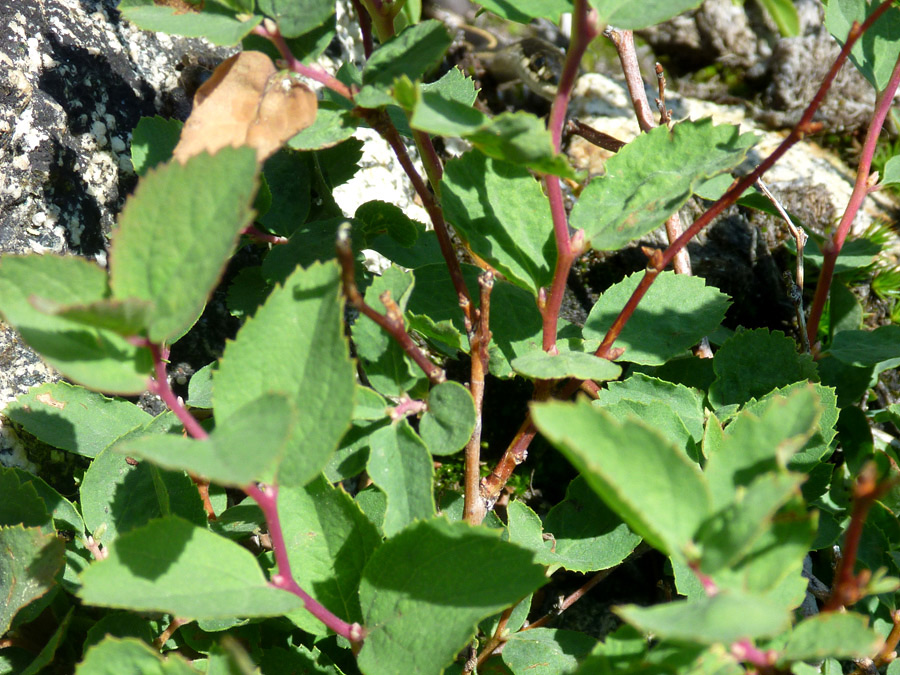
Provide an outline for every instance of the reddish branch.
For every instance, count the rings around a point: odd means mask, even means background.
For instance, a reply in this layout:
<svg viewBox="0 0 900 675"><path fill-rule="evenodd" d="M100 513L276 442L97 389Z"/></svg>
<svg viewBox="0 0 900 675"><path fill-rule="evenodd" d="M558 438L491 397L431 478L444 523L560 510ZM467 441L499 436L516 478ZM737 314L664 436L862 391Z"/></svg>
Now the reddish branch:
<svg viewBox="0 0 900 675"><path fill-rule="evenodd" d="M398 343L404 351L419 367L434 385L447 380L443 369L433 363L413 341L406 331L402 312L390 296L387 290L379 298L385 307L386 313L382 314L367 304L359 291L355 281L354 261L349 234L349 225L345 224L339 229L336 248L338 260L341 266L343 291L346 298L358 311L376 323Z"/></svg>
<svg viewBox="0 0 900 675"><path fill-rule="evenodd" d="M870 172L878 138L900 82L900 60L898 59L885 90L878 94L873 117L868 128L857 171L856 181L848 203L840 222L831 239L825 243L823 263L807 323L807 334L810 345L815 345L819 325L832 280L836 261L849 232L853 221L870 189L869 182ZM884 6L889 6L891 2L886 2Z"/></svg>
<svg viewBox="0 0 900 675"><path fill-rule="evenodd" d="M729 190L690 226L648 269L627 303L607 333L595 354L608 359L614 342L657 276L687 244L698 233L716 217L729 207L761 176L772 166L795 144L807 134L820 129L821 125L812 122L812 117L820 106L834 79L860 35L891 7L891 2L885 2L874 11L861 26L857 22L852 26L846 42L819 89L798 123L778 148L751 173L735 182Z"/></svg>

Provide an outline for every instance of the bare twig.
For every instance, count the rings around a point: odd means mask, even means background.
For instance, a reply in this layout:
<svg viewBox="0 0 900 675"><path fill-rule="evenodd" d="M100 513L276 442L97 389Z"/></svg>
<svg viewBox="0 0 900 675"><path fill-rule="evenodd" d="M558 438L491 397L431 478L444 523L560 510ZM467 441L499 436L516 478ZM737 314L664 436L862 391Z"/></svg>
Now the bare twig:
<svg viewBox="0 0 900 675"><path fill-rule="evenodd" d="M186 619L174 617L166 628L154 641L154 645L158 650L162 650L166 643L178 629L185 624L190 623L191 619Z"/></svg>
<svg viewBox="0 0 900 675"><path fill-rule="evenodd" d="M413 341L406 331L402 313L387 291L380 298L386 309L386 314L382 314L367 304L359 291L355 281L354 262L350 239L350 226L345 223L339 228L336 247L338 260L341 266L344 295L351 304L364 315L373 321L398 342L402 349L420 368L433 384L442 383L446 378L444 370L432 362Z"/></svg>
<svg viewBox="0 0 900 675"><path fill-rule="evenodd" d="M611 40L615 46L618 54L628 89L641 131L647 132L657 126L652 114L647 98L643 79L639 69L632 31L616 29L608 25L603 35Z"/></svg>
<svg viewBox="0 0 900 675"><path fill-rule="evenodd" d="M491 509L496 502L509 479L516 466L524 462L527 457L527 450L537 431L529 414L514 438L496 466L489 475L481 480L481 491L487 509Z"/></svg>
<svg viewBox="0 0 900 675"><path fill-rule="evenodd" d="M519 603L509 607L502 613L495 631L478 655L475 666L480 667L508 637L506 627L513 611ZM472 670L467 671L472 673Z"/></svg>
<svg viewBox="0 0 900 675"><path fill-rule="evenodd" d="M476 417L474 430L467 444L465 452L465 469L464 514L466 521L473 525L481 524L486 512L485 502L481 495L480 470L480 450L482 430L482 416L484 393L484 382L489 362L489 354L488 350L491 338L489 326L490 316L490 297L494 281L493 272L485 271L479 276L480 294L480 304L477 314L477 325L474 330L470 345L471 374L469 388L474 401Z"/></svg>
<svg viewBox="0 0 900 675"><path fill-rule="evenodd" d="M658 84L659 97L654 99L660 114L660 120L659 124L668 126L671 122L671 110L666 108L665 96L666 82L662 65L657 62L655 68Z"/></svg>
<svg viewBox="0 0 900 675"><path fill-rule="evenodd" d="M611 152L617 152L627 144L576 119L570 119L566 124L565 130L568 134L580 136L594 145Z"/></svg>

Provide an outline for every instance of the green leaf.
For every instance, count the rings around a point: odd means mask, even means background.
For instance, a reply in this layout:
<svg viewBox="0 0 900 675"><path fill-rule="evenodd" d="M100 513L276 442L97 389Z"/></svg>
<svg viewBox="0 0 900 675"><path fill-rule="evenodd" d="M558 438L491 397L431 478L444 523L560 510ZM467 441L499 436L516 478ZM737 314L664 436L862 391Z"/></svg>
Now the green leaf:
<svg viewBox="0 0 900 675"><path fill-rule="evenodd" d="M554 562L568 570L579 572L588 572L613 567L623 561L641 541L599 497L590 487L584 477L579 476L570 483L567 489L565 499L551 508L544 521L544 531L552 536L555 547Z"/></svg>
<svg viewBox="0 0 900 675"><path fill-rule="evenodd" d="M636 372L624 381L610 382L605 389L600 390L597 405L607 405L622 400L629 400L645 403L653 406L664 405L672 410L682 422L695 441L701 441L704 432L705 412L703 406L703 396L696 390L680 384L676 384L652 377L640 372Z"/></svg>
<svg viewBox="0 0 900 675"><path fill-rule="evenodd" d="M47 299L33 297L31 303L38 311L70 320L84 326L108 330L127 338L143 334L150 322L154 308L153 302L132 298L126 299L104 299L85 304L61 305Z"/></svg>
<svg viewBox="0 0 900 675"><path fill-rule="evenodd" d="M5 634L9 629L13 619L19 610L44 595L55 586L54 579L64 563L65 542L53 533L44 533L39 529L18 525L13 527L0 527L0 597L4 597L4 602L0 604L0 634ZM4 491L4 499L10 499Z"/></svg>
<svg viewBox="0 0 900 675"><path fill-rule="evenodd" d="M877 652L882 642L880 636L869 627L867 618L859 614L831 612L817 615L807 618L795 626L787 641L781 656L783 661L819 661L826 657L849 659L872 658Z"/></svg>
<svg viewBox="0 0 900 675"><path fill-rule="evenodd" d="M679 555L690 542L699 525L710 513L710 491L698 466L683 453L661 437L656 431L643 426L631 418L619 421L586 401L573 404L554 402L532 405L532 416L540 432L569 459L591 486L620 517L652 546L672 555Z"/></svg>
<svg viewBox="0 0 900 675"><path fill-rule="evenodd" d="M548 286L552 280L556 254L550 210L540 185L523 166L490 159L478 152L469 152L446 164L442 184L443 203L447 219L475 253L504 275L510 281L536 295L541 287ZM515 199L508 198L514 193Z"/></svg>
<svg viewBox="0 0 900 675"><path fill-rule="evenodd" d="M900 358L900 325L885 325L870 331L854 330L843 331L835 336L834 340L826 352L843 362L851 366L873 366L885 361Z"/></svg>
<svg viewBox="0 0 900 675"><path fill-rule="evenodd" d="M236 45L262 21L263 16L253 16L242 22L230 10L210 4L203 12L180 12L174 8L154 5L152 0L122 0L117 7L128 20L144 30L169 33L189 37L202 37L217 45L226 46Z"/></svg>
<svg viewBox="0 0 900 675"><path fill-rule="evenodd" d="M571 672L591 651L598 641L594 637L575 631L541 628L514 633L505 644L502 654L503 662L515 673L528 673L532 675L561 675Z"/></svg>
<svg viewBox="0 0 900 675"><path fill-rule="evenodd" d="M900 156L894 156L886 161L883 171L880 182L883 185L892 184L900 182Z"/></svg>
<svg viewBox="0 0 900 675"><path fill-rule="evenodd" d="M404 75L412 80L418 79L439 62L452 40L447 30L440 21L429 20L409 27L377 49L367 61L362 73L363 84L390 87L395 79Z"/></svg>
<svg viewBox="0 0 900 675"><path fill-rule="evenodd" d="M87 604L143 611L167 612L184 618L203 619L261 616L277 616L302 606L302 600L290 593L270 587L254 556L239 545L175 516L154 520L119 537L110 545L108 557L91 565L81 576L82 586L79 596Z"/></svg>
<svg viewBox="0 0 900 675"><path fill-rule="evenodd" d="M562 379L570 377L586 380L604 381L615 380L620 376L622 371L620 366L606 359L596 357L592 354L573 351L560 351L557 355L552 355L540 350L534 350L512 360L511 365L515 371L521 375L534 379Z"/></svg>
<svg viewBox="0 0 900 675"><path fill-rule="evenodd" d="M589 183L572 210L570 223L573 228L585 230L585 237L596 250L616 250L654 230L685 203L695 188L714 175L733 169L743 161L747 152L758 139L752 134L740 134L738 127L729 125L714 126L709 118L678 123L670 130L664 125L640 135L606 162L606 175ZM634 5L634 11L646 14L646 6Z"/></svg>
<svg viewBox="0 0 900 675"><path fill-rule="evenodd" d="M532 563L532 553L500 539L499 533L438 519L413 524L390 539L375 552L364 569L359 595L368 635L358 657L359 668L368 675L425 672L437 672L451 663L457 653L471 638L479 621L513 604L546 582L543 567Z"/></svg>
<svg viewBox="0 0 900 675"><path fill-rule="evenodd" d="M67 612L50 638L42 648L38 654L25 670L21 672L21 675L36 675L52 664L57 651L65 638L74 613L74 606Z"/></svg>
<svg viewBox="0 0 900 675"><path fill-rule="evenodd" d="M67 377L94 389L123 394L137 394L144 391L153 367L149 349L134 346L117 334L104 330L89 328L72 321L40 312L31 303L32 298L44 298L60 305L86 304L103 299L108 293L107 274L102 268L81 258L50 255L34 256L4 255L0 261L0 309L6 321L17 329L25 341L37 351L54 367Z"/></svg>
<svg viewBox="0 0 900 675"><path fill-rule="evenodd" d="M357 208L353 219L362 224L364 234L367 239L386 233L401 246L409 248L416 244L422 233L424 225L406 216L398 206L386 202L374 200L362 204Z"/></svg>
<svg viewBox="0 0 900 675"><path fill-rule="evenodd" d="M209 409L212 408L212 378L217 366L217 362L213 362L196 371L191 377L188 387L189 394L186 403L192 407Z"/></svg>
<svg viewBox="0 0 900 675"><path fill-rule="evenodd" d="M141 118L132 133L131 157L135 173L139 176L144 176L148 170L168 161L172 158L175 147L180 139L183 122L176 119L165 119L159 116Z"/></svg>
<svg viewBox="0 0 900 675"><path fill-rule="evenodd" d="M433 517L435 513L433 490L433 462L425 445L406 420L402 420L374 431L369 438L370 452L367 466L371 480L387 495L387 507L383 528L386 535L390 537L414 521Z"/></svg>
<svg viewBox="0 0 900 675"><path fill-rule="evenodd" d="M572 0L520 0L515 3L510 3L503 0L485 0L479 3L486 9L508 20L526 24L530 23L532 19L540 17L549 19L557 24L562 13L572 12Z"/></svg>
<svg viewBox="0 0 900 675"><path fill-rule="evenodd" d="M124 673L135 673L159 675L197 675L199 671L194 670L179 654L170 651L166 657L160 654L158 650L134 638L107 637L101 642L87 649L84 660L76 668L76 675L120 675Z"/></svg>
<svg viewBox="0 0 900 675"><path fill-rule="evenodd" d="M846 330L858 330L862 328L863 322L863 311L862 306L852 291L844 284L838 280L834 280L831 285L829 301L829 313L828 320L830 337L833 339L835 335Z"/></svg>
<svg viewBox="0 0 900 675"><path fill-rule="evenodd" d="M421 85L421 91L437 93L445 99L459 102L472 107L477 97L474 80L463 73L458 66L454 66L436 81Z"/></svg>
<svg viewBox="0 0 900 675"><path fill-rule="evenodd" d="M727 340L716 353L713 361L716 378L709 391L709 402L717 407L744 403L753 398L759 398L776 388L801 381L818 379L811 356L797 353L797 344L780 331L769 332L766 328L741 332Z"/></svg>
<svg viewBox="0 0 900 675"><path fill-rule="evenodd" d="M38 494L36 485L27 479L27 475L18 474L15 469L0 466L0 492L4 497L0 502L0 526L22 525L26 527L39 527L45 532L51 533L53 529L49 510L43 499Z"/></svg>
<svg viewBox="0 0 900 675"><path fill-rule="evenodd" d="M876 23L866 31L854 45L849 58L858 69L877 90L882 91L886 87L895 64L900 54L900 45L895 38L900 30L900 10L893 8L882 15ZM840 44L844 44L854 21L861 23L879 6L875 3L870 3L865 0L835 0L827 4L825 15L825 26Z"/></svg>
<svg viewBox="0 0 900 675"><path fill-rule="evenodd" d="M701 548L701 570L707 574L712 574L721 569L733 565L744 556L771 525L776 512L793 496L799 495L799 486L806 478L801 474L789 474L784 472L763 474L735 494L735 501L713 515L700 529L696 539Z"/></svg>
<svg viewBox="0 0 900 675"><path fill-rule="evenodd" d="M258 0L258 9L277 21L279 30L285 37L290 38L296 37L308 32L324 24L335 13L335 3L330 0Z"/></svg>
<svg viewBox="0 0 900 675"><path fill-rule="evenodd" d="M92 458L103 449L126 432L146 424L152 417L135 404L119 399L111 399L83 388L60 381L52 383L45 383L28 391L5 408L4 415L44 442L54 447Z"/></svg>
<svg viewBox="0 0 900 675"><path fill-rule="evenodd" d="M114 233L110 252L111 286L114 298L139 298L155 303L155 313L147 336L154 342L165 342L181 336L197 320L233 249L239 233L252 221L250 205L257 186L257 166L255 153L250 147L224 148L213 156L204 153L191 158L184 165L174 162L147 174L124 206Z"/></svg>
<svg viewBox="0 0 900 675"><path fill-rule="evenodd" d="M620 606L615 609L616 613L626 621L644 632L652 633L658 638L675 640L699 644L732 643L738 640L772 637L786 630L790 625L790 614L788 610L765 598L728 592L721 592L713 596L690 601L677 601L645 608L632 605Z"/></svg>
<svg viewBox="0 0 900 675"><path fill-rule="evenodd" d="M861 238L847 241L843 247L835 263L834 274L855 273L861 268L872 264L873 260L881 251L881 245L869 239ZM822 251L824 244L813 239L804 250L803 260L821 269L824 262L824 255Z"/></svg>
<svg viewBox="0 0 900 675"><path fill-rule="evenodd" d="M319 101L316 118L313 124L300 132L288 141L288 146L296 150L317 150L334 146L353 136L359 124L359 119L352 115L350 111L328 101Z"/></svg>
<svg viewBox="0 0 900 675"><path fill-rule="evenodd" d="M796 8L791 0L761 0L761 3L774 21L783 37L794 37L798 35L800 30L799 17Z"/></svg>
<svg viewBox="0 0 900 675"><path fill-rule="evenodd" d="M597 0L591 4L597 12L601 25L610 24L622 29L635 30L655 25L696 7L700 4L701 0L651 0L638 5L620 0Z"/></svg>
<svg viewBox="0 0 900 675"><path fill-rule="evenodd" d="M708 459L705 472L712 493L714 508L719 509L733 501L737 488L748 486L754 479L768 471L783 470L794 453L801 449L818 429L822 410L813 386L808 384L784 395L774 395L750 411L743 411L727 426L720 448L707 451Z"/></svg>
<svg viewBox="0 0 900 675"><path fill-rule="evenodd" d="M703 279L667 271L660 273L624 327L614 346L626 349L620 360L647 365L660 365L672 358L680 355L718 327L730 302L727 296L716 289L706 285ZM584 325L583 334L586 340L603 338L644 276L642 271L633 274L608 289L594 305Z"/></svg>
<svg viewBox="0 0 900 675"><path fill-rule="evenodd" d="M172 470L184 470L218 484L233 487L247 486L254 481L274 482L278 463L285 451L296 421L296 412L290 400L282 394L266 394L244 406L238 414L220 423L207 440L196 440L168 434L146 436L116 444L113 449L120 454L146 459L161 467Z"/></svg>
<svg viewBox="0 0 900 675"><path fill-rule="evenodd" d="M49 513L57 530L71 530L80 536L84 531L84 523L80 514L73 503L64 497L41 478L18 468L9 468L18 477L20 485L31 484L46 509ZM13 502L12 494L4 486L3 491L7 502ZM29 495L25 498L30 500L30 490L23 488L22 495ZM0 469L0 477L4 471ZM45 524L44 520L38 524ZM8 518L3 518L9 522Z"/></svg>
<svg viewBox="0 0 900 675"><path fill-rule="evenodd" d="M135 465L130 464L125 456L116 453L113 448L108 448L97 455L86 472L80 488L80 505L88 532L100 534L97 539L107 546L121 534L145 524L154 518L172 515L182 516L199 525L205 524L207 519L197 488L188 476L182 472L164 471L147 462L139 462Z"/></svg>
<svg viewBox="0 0 900 675"><path fill-rule="evenodd" d="M381 535L350 497L342 489L332 487L324 478L320 477L303 488L280 488L278 498L278 509L285 537L285 543L295 580L319 602L346 621L362 621L358 592L362 571L374 551L381 543ZM304 609L290 615L292 620L304 630L319 635L325 634L326 628Z"/></svg>
<svg viewBox="0 0 900 675"><path fill-rule="evenodd" d="M475 427L476 417L475 405L471 395L465 387L456 382L449 381L437 385L430 390L428 397L428 409L420 420L419 432L431 455L442 455L453 454L466 445Z"/></svg>
<svg viewBox="0 0 900 675"><path fill-rule="evenodd" d="M272 207L259 221L269 231L278 235L289 237L305 222L309 213L312 199L310 188L312 181L309 166L309 157L305 154L286 149L282 149L266 161L263 171L272 195Z"/></svg>
<svg viewBox="0 0 900 675"><path fill-rule="evenodd" d="M343 334L343 304L340 297L340 278L337 264L331 263L325 265L315 264L307 269L297 268L284 284L274 290L252 318L248 319L233 342L228 343L214 378L213 400L220 423L236 415L241 407L269 391L280 391L293 397L298 414L298 422L287 452L279 468L279 483L285 486L302 485L316 476L324 467L349 425L352 413L355 387L355 368L349 357L347 340Z"/></svg>

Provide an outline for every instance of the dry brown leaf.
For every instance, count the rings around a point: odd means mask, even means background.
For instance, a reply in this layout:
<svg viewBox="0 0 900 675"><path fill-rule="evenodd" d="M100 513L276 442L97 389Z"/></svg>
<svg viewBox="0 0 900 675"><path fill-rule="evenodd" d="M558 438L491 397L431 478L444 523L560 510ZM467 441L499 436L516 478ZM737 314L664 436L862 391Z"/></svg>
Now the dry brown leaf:
<svg viewBox="0 0 900 675"><path fill-rule="evenodd" d="M316 117L317 101L315 94L305 85L285 73L278 71L269 57L261 52L247 51L231 57L217 67L208 81L198 89L194 99L194 108L183 129L180 140L174 151L174 158L181 163L202 152L214 153L223 147L236 147L248 145L256 150L257 158L260 163L275 152L289 139L312 124Z"/></svg>

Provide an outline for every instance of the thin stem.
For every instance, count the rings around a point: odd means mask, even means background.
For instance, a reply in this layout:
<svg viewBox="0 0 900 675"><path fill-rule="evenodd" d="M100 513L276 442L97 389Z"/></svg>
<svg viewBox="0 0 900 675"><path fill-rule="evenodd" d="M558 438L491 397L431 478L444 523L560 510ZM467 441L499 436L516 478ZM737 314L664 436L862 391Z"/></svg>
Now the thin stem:
<svg viewBox="0 0 900 675"><path fill-rule="evenodd" d="M441 181L443 174L443 168L442 163L433 144L431 137L427 133L413 129L413 137L420 155L421 160L433 192L437 201L441 199Z"/></svg>
<svg viewBox="0 0 900 675"><path fill-rule="evenodd" d="M162 650L165 644L180 627L190 622L190 619L186 619L174 617L166 628L154 641L154 645L158 650Z"/></svg>
<svg viewBox="0 0 900 675"><path fill-rule="evenodd" d="M374 45L372 35L372 24L371 17L361 4L360 0L351 0L351 3L357 16L362 36L364 53L366 59L370 58L374 50Z"/></svg>
<svg viewBox="0 0 900 675"><path fill-rule="evenodd" d="M260 230L254 225L248 225L241 233L255 242L279 245L288 243L289 239L286 237L271 234Z"/></svg>
<svg viewBox="0 0 900 675"><path fill-rule="evenodd" d="M292 53L284 38L274 23L265 19L262 24L254 28L252 32L271 41L276 47L286 62L287 68L297 73L322 84L338 94L350 100L354 99L350 88L325 71L317 67L308 66L299 61Z"/></svg>
<svg viewBox="0 0 900 675"><path fill-rule="evenodd" d="M346 298L358 311L373 321L394 338L404 351L420 368L434 385L443 382L447 379L444 370L432 362L414 342L406 331L402 313L387 291L380 298L386 309L386 314L382 314L367 304L359 291L355 281L354 262L349 233L349 224L344 224L339 229L336 247L338 260L341 266L343 291Z"/></svg>
<svg viewBox="0 0 900 675"><path fill-rule="evenodd" d="M850 522L847 528L841 552L841 556L832 586L832 593L821 612L837 611L842 608L852 606L862 597L861 587L867 579L862 579L853 573L865 521L872 504L888 489L889 484L878 484L875 464L870 462L864 466L854 487L853 502Z"/></svg>
<svg viewBox="0 0 900 675"><path fill-rule="evenodd" d="M315 617L333 631L353 643L360 643L366 635L365 629L357 623L348 623L339 618L304 591L293 578L286 546L277 507L278 487L274 486L258 487L255 483L244 488L245 493L257 502L265 517L276 563L277 571L271 578L270 585L276 588L290 592L302 600L306 609Z"/></svg>
<svg viewBox="0 0 900 675"><path fill-rule="evenodd" d="M628 89L641 131L646 132L657 127L647 98L643 79L638 64L632 31L626 30L618 30L612 27L607 27L603 34L613 42L618 54Z"/></svg>
<svg viewBox="0 0 900 675"><path fill-rule="evenodd" d="M538 302L542 317L542 348L549 353L556 353L557 325L569 272L575 259L583 253L583 233L576 233L575 237L570 238L568 221L559 176L546 175L544 179L551 212L557 253L557 258L550 290L545 302ZM551 108L548 125L555 153L560 151L563 127L569 102L581 60L589 44L598 34L596 11L588 9L587 0L574 0L572 40L567 52L556 95Z"/></svg>
<svg viewBox="0 0 900 675"><path fill-rule="evenodd" d="M463 311L471 312L471 299L463 278L460 266L448 232L442 209L413 164L397 130L383 110L365 110L361 112L370 125L374 129L389 143L428 213L438 240L441 251L448 268L453 285L461 305L469 309ZM467 313L467 320L471 322L472 316ZM465 300L468 304L462 305Z"/></svg>
<svg viewBox="0 0 900 675"><path fill-rule="evenodd" d="M900 641L900 609L891 613L892 626L891 630L882 647L874 660L875 666L880 668L896 659L896 650L897 646Z"/></svg>
<svg viewBox="0 0 900 675"><path fill-rule="evenodd" d="M818 129L822 126L812 122L812 118L833 83L834 79L860 35L891 7L891 2L885 2L876 9L861 26L855 22L841 51L800 120L787 137L753 172L734 183L731 188L702 215L648 267L644 276L621 312L608 331L595 355L610 359L615 340L658 274L692 238L722 212L731 205L760 177L806 134Z"/></svg>
<svg viewBox="0 0 900 675"><path fill-rule="evenodd" d="M597 130L590 126L576 119L571 119L566 123L565 130L568 134L580 136L592 144L611 152L617 152L627 144L617 139L610 135Z"/></svg>
<svg viewBox="0 0 900 675"><path fill-rule="evenodd" d="M471 371L469 388L475 404L475 427L465 449L465 467L464 514L466 521L473 525L480 525L486 513L485 503L481 493L480 470L480 451L482 431L482 417L484 393L484 382L489 362L489 354L488 350L491 338L489 327L490 315L490 297L494 282L493 272L487 271L479 276L480 294L480 304L477 316L478 324L474 331L470 346Z"/></svg>
<svg viewBox="0 0 900 675"><path fill-rule="evenodd" d="M495 504L516 466L524 462L527 457L527 450L537 433L536 429L529 414L519 429L516 435L492 472L481 481L481 489L486 505L489 510Z"/></svg>
<svg viewBox="0 0 900 675"><path fill-rule="evenodd" d="M394 35L394 25L393 20L396 13L390 9L395 3L387 3L380 0L360 0L367 9L379 39L382 44Z"/></svg>
<svg viewBox="0 0 900 675"><path fill-rule="evenodd" d="M833 236L824 246L824 258L807 325L807 333L810 344L815 345L820 322L832 280L837 259L855 218L869 189L869 174L878 139L886 117L893 103L894 95L900 83L900 59L898 59L886 89L877 95L874 113L867 132L859 162L856 181L845 211Z"/></svg>
<svg viewBox="0 0 900 675"><path fill-rule="evenodd" d="M499 645L506 641L508 635L506 627L513 611L519 603L509 607L502 613L495 631L477 657L476 667L481 667L488 658L492 655Z"/></svg>
<svg viewBox="0 0 900 675"><path fill-rule="evenodd" d="M158 395L182 423L189 435L198 440L206 440L209 435L196 419L187 410L180 398L176 396L169 385L166 364L168 358L169 350L151 342L148 346L151 352L154 362L155 378L151 380L150 391Z"/></svg>

